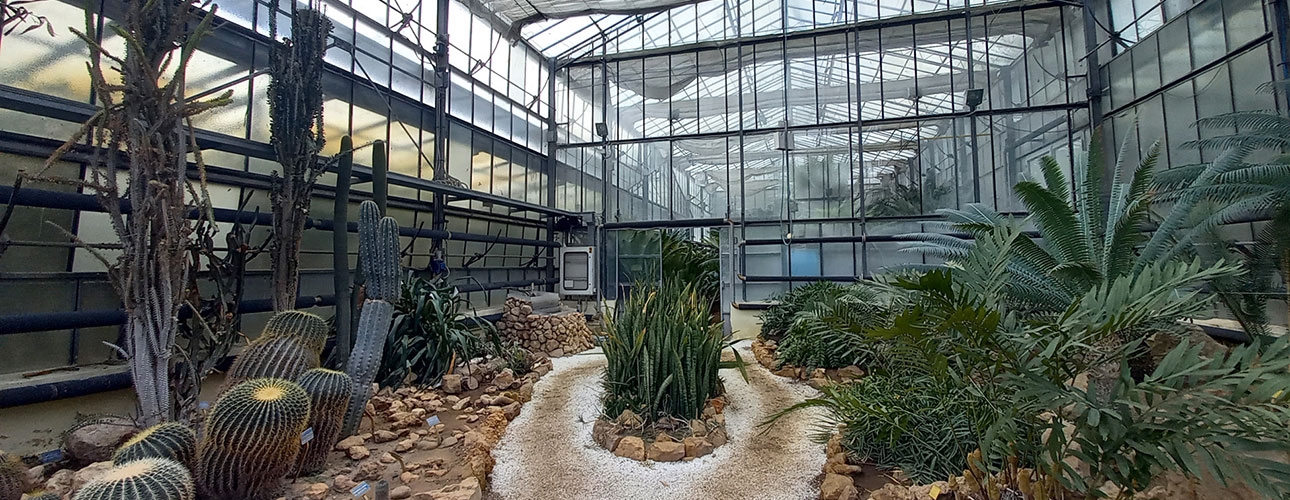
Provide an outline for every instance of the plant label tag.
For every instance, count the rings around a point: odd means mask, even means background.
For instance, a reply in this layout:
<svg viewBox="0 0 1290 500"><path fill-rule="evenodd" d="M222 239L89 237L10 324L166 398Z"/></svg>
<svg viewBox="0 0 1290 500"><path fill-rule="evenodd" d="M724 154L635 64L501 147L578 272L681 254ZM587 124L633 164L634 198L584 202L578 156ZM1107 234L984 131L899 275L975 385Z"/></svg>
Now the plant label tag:
<svg viewBox="0 0 1290 500"><path fill-rule="evenodd" d="M38 458L42 464L46 464L60 461L64 458L64 453L62 449L56 449L41 453Z"/></svg>
<svg viewBox="0 0 1290 500"><path fill-rule="evenodd" d="M366 482L362 482L357 485L350 490L351 495L355 497L359 497L366 493L371 489L370 485Z"/></svg>
<svg viewBox="0 0 1290 500"><path fill-rule="evenodd" d="M205 410L210 408L210 402L208 401L199 401L198 406L199 410Z"/></svg>
<svg viewBox="0 0 1290 500"><path fill-rule="evenodd" d="M301 435L301 445L306 444L314 439L314 430L310 427L303 431Z"/></svg>
<svg viewBox="0 0 1290 500"><path fill-rule="evenodd" d="M928 494L931 499L935 500L940 497L941 492L941 488L938 486L933 486L930 490Z"/></svg>
<svg viewBox="0 0 1290 500"><path fill-rule="evenodd" d="M439 424L440 420L438 416L434 415L426 419L426 423L430 426L432 427Z"/></svg>

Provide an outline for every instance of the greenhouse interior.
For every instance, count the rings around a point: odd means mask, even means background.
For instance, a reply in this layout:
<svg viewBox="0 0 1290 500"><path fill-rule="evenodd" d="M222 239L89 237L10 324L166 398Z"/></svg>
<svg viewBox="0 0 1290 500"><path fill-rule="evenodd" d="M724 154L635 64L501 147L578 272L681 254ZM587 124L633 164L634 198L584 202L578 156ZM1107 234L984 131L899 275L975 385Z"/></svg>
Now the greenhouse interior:
<svg viewBox="0 0 1290 500"><path fill-rule="evenodd" d="M0 500L686 499L965 500L1290 500L1290 0L0 0Z"/></svg>

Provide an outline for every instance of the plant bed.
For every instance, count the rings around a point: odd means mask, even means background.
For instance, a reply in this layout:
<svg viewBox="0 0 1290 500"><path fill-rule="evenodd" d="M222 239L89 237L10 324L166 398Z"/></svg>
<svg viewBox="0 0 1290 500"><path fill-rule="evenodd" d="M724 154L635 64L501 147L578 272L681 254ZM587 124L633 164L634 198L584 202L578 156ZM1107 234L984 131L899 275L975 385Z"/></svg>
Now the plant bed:
<svg viewBox="0 0 1290 500"><path fill-rule="evenodd" d="M757 339L752 342L751 348L758 363L774 374L783 377L791 378L807 382L811 386L817 389L825 385L847 382L865 376L865 371L861 368L854 365L833 369L818 368L810 369L780 362L777 358L775 352L778 344L773 340Z"/></svg>
<svg viewBox="0 0 1290 500"><path fill-rule="evenodd" d="M726 404L724 396L708 400L701 417L687 421L676 418L664 418L647 425L643 423L640 417L630 410L624 410L617 418L610 420L602 416L593 425L593 440L602 447L618 456L639 461L671 462L692 460L707 455L728 442L728 438L723 411Z"/></svg>

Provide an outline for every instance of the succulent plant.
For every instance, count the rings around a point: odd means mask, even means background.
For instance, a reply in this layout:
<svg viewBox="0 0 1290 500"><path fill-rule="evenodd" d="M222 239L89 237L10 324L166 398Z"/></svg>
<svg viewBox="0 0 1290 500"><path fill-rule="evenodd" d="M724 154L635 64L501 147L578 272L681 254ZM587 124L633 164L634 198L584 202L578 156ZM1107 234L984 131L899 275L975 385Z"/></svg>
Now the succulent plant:
<svg viewBox="0 0 1290 500"><path fill-rule="evenodd" d="M399 240L397 223L392 217L379 218L379 208L374 202L366 201L361 205L359 228L360 232L360 265L367 280L367 296L360 314L355 345L348 362L346 370L353 380L353 388L342 431L343 435L352 435L357 429L372 391L371 386L380 367L386 337L388 333L393 313L392 302L399 292Z"/></svg>
<svg viewBox="0 0 1290 500"><path fill-rule="evenodd" d="M236 385L217 400L208 417L198 451L196 482L202 498L212 500L248 500L274 498L278 483L292 468L300 448L301 434L309 424L310 398L303 388L294 382L281 379L263 378L252 380Z"/></svg>
<svg viewBox="0 0 1290 500"><path fill-rule="evenodd" d="M19 457L5 452L0 452L0 500L18 500L28 488L26 470Z"/></svg>
<svg viewBox="0 0 1290 500"><path fill-rule="evenodd" d="M293 338L261 338L251 342L233 364L227 373L227 377L222 387L223 392L247 380L259 378L278 378L294 380L306 371L320 365L319 355Z"/></svg>
<svg viewBox="0 0 1290 500"><path fill-rule="evenodd" d="M297 460L298 470L301 474L311 474L321 470L328 452L339 440L343 422L353 388L351 378L344 372L318 368L305 372L297 382L309 396L311 403L309 426L314 432L313 440L304 445Z"/></svg>
<svg viewBox="0 0 1290 500"><path fill-rule="evenodd" d="M293 339L316 354L321 356L329 334L329 330L326 320L319 316L311 313L295 310L276 313L266 324L259 339L266 340L281 338Z"/></svg>
<svg viewBox="0 0 1290 500"><path fill-rule="evenodd" d="M352 341L352 314L354 307L354 301L350 296L353 283L349 263L349 208L353 161L353 142L351 136L342 136L339 157L337 164L332 233L333 239L333 277L334 293L336 298L334 323L336 328L336 344L333 358L341 365L347 362Z"/></svg>
<svg viewBox="0 0 1290 500"><path fill-rule="evenodd" d="M25 500L62 500L62 496L56 493L52 492L36 491L30 492Z"/></svg>
<svg viewBox="0 0 1290 500"><path fill-rule="evenodd" d="M188 470L181 464L173 460L161 458L144 458L115 466L104 475L85 484L74 497L75 500L191 500L195 498L193 480Z"/></svg>
<svg viewBox="0 0 1290 500"><path fill-rule="evenodd" d="M165 458L173 460L187 466L191 466L196 453L196 434L189 426L176 422L166 422L152 427L138 433L117 449L113 456L113 463L120 466L130 461L146 458Z"/></svg>

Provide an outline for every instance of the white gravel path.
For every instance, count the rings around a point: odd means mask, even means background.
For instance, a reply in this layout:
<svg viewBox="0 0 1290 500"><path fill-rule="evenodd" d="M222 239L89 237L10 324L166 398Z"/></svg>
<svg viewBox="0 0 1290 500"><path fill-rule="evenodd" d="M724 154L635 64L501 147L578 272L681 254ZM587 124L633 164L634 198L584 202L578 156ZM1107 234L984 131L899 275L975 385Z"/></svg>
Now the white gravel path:
<svg viewBox="0 0 1290 500"><path fill-rule="evenodd" d="M817 414L814 410L800 411L777 422L767 433L756 427L772 413L818 393L809 387L773 375L756 363L746 346L740 354L750 363L748 384L733 370L722 371L729 402L725 410L730 441L710 455L688 462L665 463L641 462L615 456L591 441L592 424L599 413L604 357L598 350L554 361L554 370L535 385L534 398L508 427L494 454L497 463L492 475L490 498L509 500L540 499L786 499L809 499L818 497L818 480L825 458L823 445L810 441Z"/></svg>

